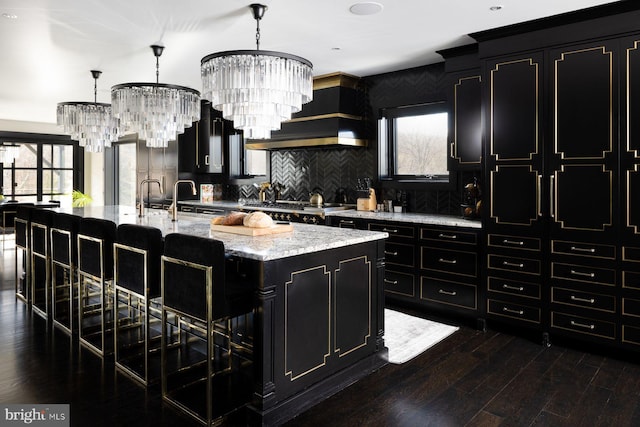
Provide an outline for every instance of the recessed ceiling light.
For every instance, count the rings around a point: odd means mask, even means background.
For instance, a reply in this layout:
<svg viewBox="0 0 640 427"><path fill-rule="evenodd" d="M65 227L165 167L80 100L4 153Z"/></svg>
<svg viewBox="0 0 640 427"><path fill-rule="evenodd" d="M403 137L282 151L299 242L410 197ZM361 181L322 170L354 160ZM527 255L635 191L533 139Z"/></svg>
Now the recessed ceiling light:
<svg viewBox="0 0 640 427"><path fill-rule="evenodd" d="M500 5L494 5L496 6L492 6L488 9L491 11L498 11L502 9L504 7Z"/></svg>
<svg viewBox="0 0 640 427"><path fill-rule="evenodd" d="M17 15L8 13L2 13L2 15L1 16L6 19L17 19L18 17Z"/></svg>
<svg viewBox="0 0 640 427"><path fill-rule="evenodd" d="M371 15L379 13L383 10L383 5L379 3L375 2L362 2L354 4L349 8L350 12L356 15Z"/></svg>

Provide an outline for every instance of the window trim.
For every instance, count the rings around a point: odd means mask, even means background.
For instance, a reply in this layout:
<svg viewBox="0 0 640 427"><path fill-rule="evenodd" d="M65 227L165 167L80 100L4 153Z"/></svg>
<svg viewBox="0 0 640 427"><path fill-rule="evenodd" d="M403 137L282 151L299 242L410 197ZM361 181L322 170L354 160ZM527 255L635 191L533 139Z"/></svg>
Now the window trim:
<svg viewBox="0 0 640 427"><path fill-rule="evenodd" d="M380 109L380 117L378 125L378 178L384 188L404 188L408 189L429 187L429 189L437 189L450 190L456 187L456 174L450 167L449 157L447 163L448 176L446 180L443 175L400 175L395 173L395 153L396 149L395 138L394 119L404 117L425 114L450 113L446 101L437 101L428 103L386 108ZM450 120L446 119L448 124Z"/></svg>

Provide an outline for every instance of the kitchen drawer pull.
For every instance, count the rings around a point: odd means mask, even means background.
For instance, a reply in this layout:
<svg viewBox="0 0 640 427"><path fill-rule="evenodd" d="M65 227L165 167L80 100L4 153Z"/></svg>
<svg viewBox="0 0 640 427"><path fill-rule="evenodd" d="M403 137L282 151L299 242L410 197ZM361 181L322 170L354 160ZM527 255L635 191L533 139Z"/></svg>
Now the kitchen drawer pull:
<svg viewBox="0 0 640 427"><path fill-rule="evenodd" d="M353 220L340 220L340 224L347 224L351 225L355 223L354 222Z"/></svg>
<svg viewBox="0 0 640 427"><path fill-rule="evenodd" d="M398 281L397 280L393 281L392 280L384 279L384 282L385 284L396 285L398 284Z"/></svg>
<svg viewBox="0 0 640 427"><path fill-rule="evenodd" d="M524 291L524 287L518 287L506 284L503 284L503 289L513 290L521 292Z"/></svg>
<svg viewBox="0 0 640 427"><path fill-rule="evenodd" d="M522 263L514 263L506 261L503 261L503 265L506 266L511 267L524 268L524 264Z"/></svg>
<svg viewBox="0 0 640 427"><path fill-rule="evenodd" d="M595 273L591 272L592 273L585 273L576 271L572 269L571 271L570 269L570 274L577 276L593 278L595 277Z"/></svg>
<svg viewBox="0 0 640 427"><path fill-rule="evenodd" d="M503 312L509 313L512 314L516 314L521 316L524 315L524 311L522 310L516 310L510 309L507 307L503 307Z"/></svg>
<svg viewBox="0 0 640 427"><path fill-rule="evenodd" d="M593 248L580 248L573 246L572 246L569 248L573 251L578 252L595 253L597 249Z"/></svg>
<svg viewBox="0 0 640 427"><path fill-rule="evenodd" d="M452 296L456 296L457 294L457 292L455 291L449 291L441 289L439 289L439 293L442 294Z"/></svg>
<svg viewBox="0 0 640 427"><path fill-rule="evenodd" d="M437 236L440 238L453 239L457 239L457 235L454 235L441 233Z"/></svg>
<svg viewBox="0 0 640 427"><path fill-rule="evenodd" d="M441 258L440 257L438 261L441 263L452 264L456 264L457 262L457 260L449 260Z"/></svg>
<svg viewBox="0 0 640 427"><path fill-rule="evenodd" d="M572 326L576 326L582 328L591 330L595 329L595 325L593 324L589 324L589 325L573 321L572 319L571 322L570 322Z"/></svg>
<svg viewBox="0 0 640 427"><path fill-rule="evenodd" d="M393 252L389 251L384 251L385 255L394 256L398 256L398 252L396 251Z"/></svg>
<svg viewBox="0 0 640 427"><path fill-rule="evenodd" d="M570 299L573 301L588 303L593 304L595 303L595 299L593 298L589 299L585 298L577 297L575 295L571 295Z"/></svg>
<svg viewBox="0 0 640 427"><path fill-rule="evenodd" d="M398 229L387 229L386 227L381 231L385 232L392 233L398 233Z"/></svg>
<svg viewBox="0 0 640 427"><path fill-rule="evenodd" d="M503 244L514 245L522 246L524 245L524 241L516 241L505 239L503 240Z"/></svg>
<svg viewBox="0 0 640 427"><path fill-rule="evenodd" d="M538 180L536 189L537 195L538 214L539 218L543 216L542 205L542 201L541 192L543 176L542 175L538 175L537 180Z"/></svg>

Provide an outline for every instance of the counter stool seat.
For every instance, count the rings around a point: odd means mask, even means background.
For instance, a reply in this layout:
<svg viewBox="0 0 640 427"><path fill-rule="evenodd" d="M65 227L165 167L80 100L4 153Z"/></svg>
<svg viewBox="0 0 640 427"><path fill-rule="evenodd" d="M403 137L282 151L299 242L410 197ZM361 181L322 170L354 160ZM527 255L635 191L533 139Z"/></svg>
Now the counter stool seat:
<svg viewBox="0 0 640 427"><path fill-rule="evenodd" d="M146 386L151 382L160 381L160 375L161 314L160 305L160 262L163 249L163 240L161 231L154 227L132 224L122 224L117 227L117 233L113 256L114 262L115 315L114 334L114 352L116 368L126 373Z"/></svg>
<svg viewBox="0 0 640 427"><path fill-rule="evenodd" d="M47 209L36 208L31 212L30 235L31 239L30 262L32 302L32 307L35 313L48 320L50 313L50 285L51 281L50 276L50 231L55 213Z"/></svg>
<svg viewBox="0 0 640 427"><path fill-rule="evenodd" d="M51 247L51 272L52 302L51 306L53 325L71 335L75 332L78 313L78 304L76 284L77 271L76 267L77 259L77 236L81 217L76 215L64 213L55 213L50 237Z"/></svg>
<svg viewBox="0 0 640 427"><path fill-rule="evenodd" d="M231 329L232 319L252 313L253 304L253 284L236 284L231 288L225 278L226 261L224 245L221 241L177 233L165 235L164 254L162 258L162 365L162 398L207 426L222 420L224 415L247 403L250 398L251 387L243 388L251 383L251 360L234 351L233 335ZM170 326L176 329L178 333L170 333Z"/></svg>
<svg viewBox="0 0 640 427"><path fill-rule="evenodd" d="M112 287L113 269L113 246L116 236L116 224L108 220L93 218L81 218L77 237L78 253L77 271L78 277L78 334L80 344L102 357L111 354L113 350L113 338L112 334L113 318L113 291Z"/></svg>

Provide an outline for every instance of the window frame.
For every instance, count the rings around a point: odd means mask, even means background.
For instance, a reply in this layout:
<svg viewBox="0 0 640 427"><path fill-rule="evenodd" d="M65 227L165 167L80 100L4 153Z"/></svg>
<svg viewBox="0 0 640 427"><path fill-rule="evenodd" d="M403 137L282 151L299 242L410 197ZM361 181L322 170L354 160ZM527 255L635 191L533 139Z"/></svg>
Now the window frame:
<svg viewBox="0 0 640 427"><path fill-rule="evenodd" d="M428 103L386 108L380 109L380 117L378 125L378 178L384 188L423 188L449 190L454 189L456 185L456 173L451 167L450 158L447 151L446 163L448 172L448 176L440 175L404 175L396 173L396 138L395 119L403 117L431 114L447 113L447 126L450 127L450 111L445 100ZM448 150L450 129L448 130L444 148Z"/></svg>

